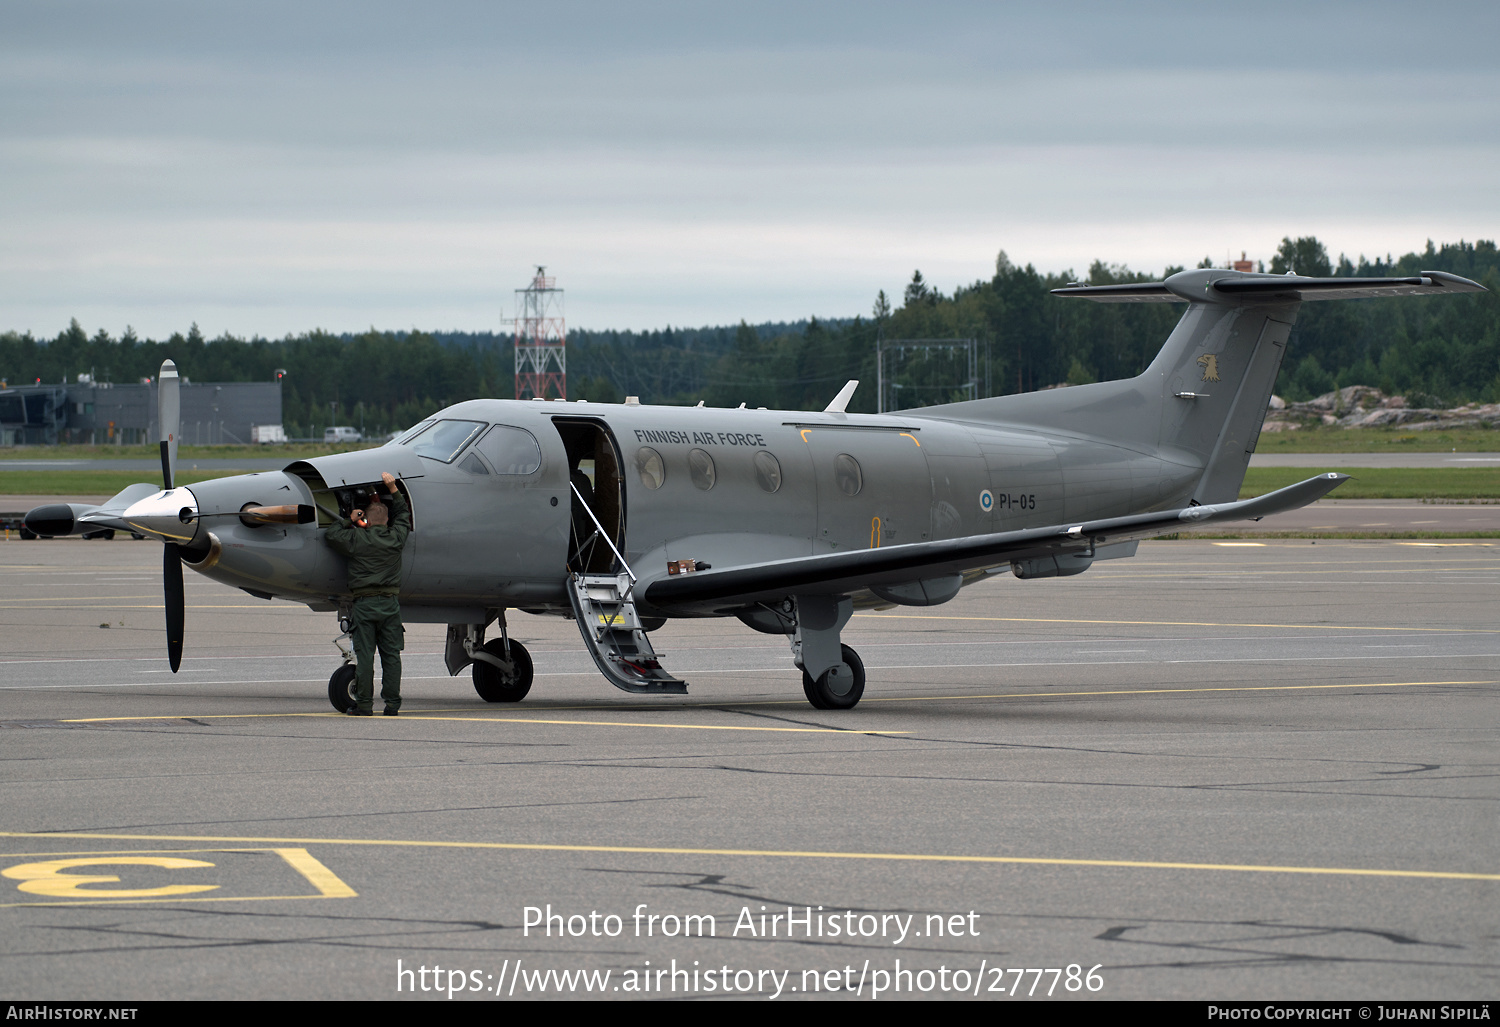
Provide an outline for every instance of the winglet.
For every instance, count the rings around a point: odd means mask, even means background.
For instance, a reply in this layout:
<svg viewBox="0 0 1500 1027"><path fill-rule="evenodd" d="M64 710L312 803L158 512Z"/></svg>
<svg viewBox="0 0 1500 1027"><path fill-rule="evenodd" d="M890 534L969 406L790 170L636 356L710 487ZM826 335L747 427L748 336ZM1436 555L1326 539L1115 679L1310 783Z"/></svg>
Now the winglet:
<svg viewBox="0 0 1500 1027"><path fill-rule="evenodd" d="M835 413L845 413L848 403L852 397L859 383L859 380L849 380L825 409L824 412Z"/></svg>
<svg viewBox="0 0 1500 1027"><path fill-rule="evenodd" d="M1223 504L1188 507L1179 512L1179 519L1190 522L1247 519L1254 519L1303 507L1321 498L1351 477L1339 472L1326 472L1295 484L1252 499Z"/></svg>

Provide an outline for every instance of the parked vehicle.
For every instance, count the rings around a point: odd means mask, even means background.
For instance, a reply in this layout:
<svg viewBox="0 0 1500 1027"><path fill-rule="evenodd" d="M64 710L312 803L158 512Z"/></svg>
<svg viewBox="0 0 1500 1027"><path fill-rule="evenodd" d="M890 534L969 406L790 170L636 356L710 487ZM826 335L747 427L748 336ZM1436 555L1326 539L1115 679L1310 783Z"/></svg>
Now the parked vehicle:
<svg viewBox="0 0 1500 1027"><path fill-rule="evenodd" d="M332 426L325 430L323 442L330 443L358 442L363 441L362 434L354 426Z"/></svg>
<svg viewBox="0 0 1500 1027"><path fill-rule="evenodd" d="M285 443L287 438L282 424L268 424L266 425L251 425L251 444L276 444Z"/></svg>

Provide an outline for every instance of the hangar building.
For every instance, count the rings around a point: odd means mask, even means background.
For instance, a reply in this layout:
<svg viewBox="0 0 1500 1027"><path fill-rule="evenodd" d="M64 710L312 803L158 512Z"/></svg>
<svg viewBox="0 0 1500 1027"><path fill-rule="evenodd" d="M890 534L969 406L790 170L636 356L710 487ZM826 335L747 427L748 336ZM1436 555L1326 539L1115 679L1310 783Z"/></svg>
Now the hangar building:
<svg viewBox="0 0 1500 1027"><path fill-rule="evenodd" d="M156 441L156 383L122 384L95 382L84 374L74 384L40 384L0 388L0 446L56 444L60 442L129 445ZM250 443L252 425L279 424L283 421L280 384L261 382L189 383L184 378L180 387L181 444Z"/></svg>

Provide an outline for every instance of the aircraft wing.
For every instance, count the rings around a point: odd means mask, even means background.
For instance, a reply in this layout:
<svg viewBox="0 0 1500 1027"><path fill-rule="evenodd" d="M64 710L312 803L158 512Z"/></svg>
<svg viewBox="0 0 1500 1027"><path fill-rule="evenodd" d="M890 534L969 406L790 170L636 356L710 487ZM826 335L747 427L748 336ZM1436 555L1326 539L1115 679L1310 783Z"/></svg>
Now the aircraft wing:
<svg viewBox="0 0 1500 1027"><path fill-rule="evenodd" d="M101 505L57 503L40 506L28 511L23 522L29 529L40 535L54 537L105 529L132 531L136 530L123 519L123 513L134 502L161 491L159 486L147 483L136 483L129 486Z"/></svg>
<svg viewBox="0 0 1500 1027"><path fill-rule="evenodd" d="M665 613L720 613L796 594L841 595L871 586L899 584L997 566L1008 562L1068 553L1085 553L1096 547L1174 533L1186 527L1261 517L1300 508L1326 495L1350 476L1329 472L1257 498L1224 504L1206 505L1085 522L913 544L794 558L659 578L646 586L644 601Z"/></svg>

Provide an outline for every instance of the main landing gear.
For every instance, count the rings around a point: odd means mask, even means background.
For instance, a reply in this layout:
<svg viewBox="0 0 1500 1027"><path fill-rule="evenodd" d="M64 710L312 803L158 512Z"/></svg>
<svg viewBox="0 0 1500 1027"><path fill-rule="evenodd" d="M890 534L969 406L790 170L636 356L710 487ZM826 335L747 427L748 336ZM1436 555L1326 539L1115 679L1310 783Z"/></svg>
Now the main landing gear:
<svg viewBox="0 0 1500 1027"><path fill-rule="evenodd" d="M804 693L811 705L820 710L850 709L859 702L865 688L865 670L861 659L851 647L840 642L839 634L852 615L852 602L848 596L803 595L793 597L788 605L774 612L779 620L795 622L789 635L795 663L802 669Z"/></svg>
<svg viewBox="0 0 1500 1027"><path fill-rule="evenodd" d="M509 670L482 659L475 659L472 665L472 677L475 689L479 696L487 702L518 702L526 696L533 682L534 671L531 657L525 647L514 639L497 638L487 642L479 649L498 663L509 664Z"/></svg>
<svg viewBox="0 0 1500 1027"><path fill-rule="evenodd" d="M856 705L862 696L865 685L865 671L862 661L855 650L845 644L840 644L842 663L825 671L815 680L805 669L802 675L804 692L809 702L816 708L822 710L849 709Z"/></svg>

